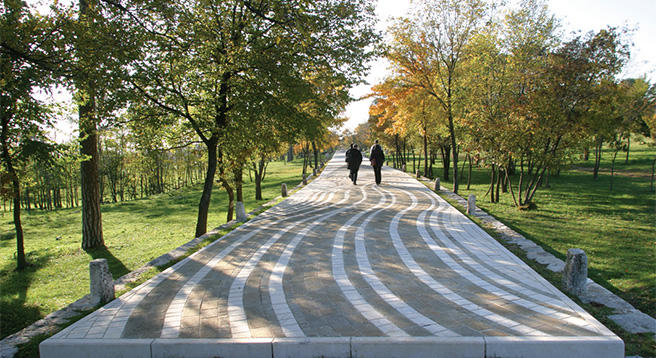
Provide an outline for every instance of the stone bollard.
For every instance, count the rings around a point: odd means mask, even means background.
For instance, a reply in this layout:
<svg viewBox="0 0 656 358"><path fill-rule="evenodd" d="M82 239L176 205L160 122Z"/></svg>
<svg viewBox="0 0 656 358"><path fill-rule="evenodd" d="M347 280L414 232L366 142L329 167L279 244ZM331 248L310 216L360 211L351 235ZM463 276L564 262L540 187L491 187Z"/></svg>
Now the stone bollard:
<svg viewBox="0 0 656 358"><path fill-rule="evenodd" d="M306 174L303 174L303 179L302 181L303 185L307 185L307 181Z"/></svg>
<svg viewBox="0 0 656 358"><path fill-rule="evenodd" d="M468 198L467 207L467 213L470 215L475 215L476 209L476 198L474 194L470 194Z"/></svg>
<svg viewBox="0 0 656 358"><path fill-rule="evenodd" d="M436 192L441 190L440 178L436 178L435 183L435 187L434 189Z"/></svg>
<svg viewBox="0 0 656 358"><path fill-rule="evenodd" d="M568 249L565 266L563 273L562 285L564 290L569 293L578 296L585 295L587 291L588 261L587 256L583 250L578 248L574 248Z"/></svg>
<svg viewBox="0 0 656 358"><path fill-rule="evenodd" d="M402 171L405 172L406 172L406 164L403 164L402 167Z"/></svg>
<svg viewBox="0 0 656 358"><path fill-rule="evenodd" d="M245 210L244 204L245 203L237 201L239 202L236 202L236 218L238 222L243 222L247 221L247 216Z"/></svg>
<svg viewBox="0 0 656 358"><path fill-rule="evenodd" d="M416 173L416 177L419 178L421 177L421 173L419 169L417 169Z"/></svg>
<svg viewBox="0 0 656 358"><path fill-rule="evenodd" d="M318 170L319 169L315 168L313 170L313 176L317 176L318 174Z"/></svg>
<svg viewBox="0 0 656 358"><path fill-rule="evenodd" d="M282 197L287 197L288 193L287 192L287 187L286 183L282 183L281 189L281 193Z"/></svg>
<svg viewBox="0 0 656 358"><path fill-rule="evenodd" d="M90 281L90 294L94 305L111 301L115 298L115 291L112 276L108 266L107 260L103 258L93 260L89 263Z"/></svg>

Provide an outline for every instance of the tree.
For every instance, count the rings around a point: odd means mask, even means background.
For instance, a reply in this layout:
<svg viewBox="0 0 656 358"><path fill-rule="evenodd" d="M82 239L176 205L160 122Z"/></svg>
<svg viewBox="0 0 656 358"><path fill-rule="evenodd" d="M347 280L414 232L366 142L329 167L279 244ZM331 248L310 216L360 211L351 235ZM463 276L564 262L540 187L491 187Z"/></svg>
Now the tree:
<svg viewBox="0 0 656 358"><path fill-rule="evenodd" d="M77 9L55 2L52 7L63 21L61 27L66 37L66 43L60 48L72 57L60 66L59 71L64 72L74 91L74 99L78 107L78 120L81 161L80 165L82 202L82 249L89 249L104 246L102 226L100 181L99 177L98 128L102 120L109 121L112 114L127 100L124 82L124 72L130 70L126 65L129 59L142 54L126 20L133 17L120 3L109 0L79 0Z"/></svg>
<svg viewBox="0 0 656 358"><path fill-rule="evenodd" d="M435 98L441 107L447 118L452 152L454 192L458 193L458 145L455 119L462 93L462 78L461 67L467 53L467 47L486 15L486 7L484 2L477 0L458 1L454 0L422 0L414 20L400 21L392 30L393 41L388 56L397 72L402 74L410 86L419 87Z"/></svg>
<svg viewBox="0 0 656 358"><path fill-rule="evenodd" d="M507 12L503 18L496 19L473 38L470 58L465 65L467 96L467 111L465 126L468 136L463 146L482 159L491 170L490 196L492 203L499 200L494 189L496 185L505 183L510 180L508 173L514 166L515 160L525 161L527 153L534 151L532 135L543 127L527 120L535 108L529 98L538 87L543 76L543 69L547 67L548 56L555 50L560 41L556 34L558 23L542 0L524 0L518 7ZM535 120L546 120L546 117L539 117Z"/></svg>
<svg viewBox="0 0 656 358"><path fill-rule="evenodd" d="M541 73L527 97L526 105L521 107L515 114L528 124L521 138L526 138L521 154L519 187L520 197L519 206L532 205L532 200L547 170L559 168L568 158L568 150L576 150L584 132L585 118L590 115L590 110L599 94L602 82L615 82L614 76L618 73L628 57L627 46L623 44L621 34L614 28L600 30L597 34L588 34L586 39L578 37L566 43L549 55L547 65ZM528 165L525 171L524 164Z"/></svg>
<svg viewBox="0 0 656 358"><path fill-rule="evenodd" d="M51 125L47 107L33 96L38 88L46 89L57 79L54 71L61 60L57 51L62 36L57 30L53 18L34 15L24 2L17 1L4 1L0 17L0 144L3 168L2 177L2 195L13 199L13 214L17 245L17 269L22 271L27 265L24 250L24 235L21 219L21 177L16 165L27 160L31 156L48 152L42 148L46 145L42 142L44 136L40 128Z"/></svg>
<svg viewBox="0 0 656 358"><path fill-rule="evenodd" d="M206 232L208 210L218 160L217 149L232 140L235 130L249 132L256 123L247 120L264 109L277 114L267 117L278 122L280 127L293 131L303 127L298 122L304 118L298 106L311 98L314 91L303 91L308 88L305 75L319 69L318 73L337 82L343 91L362 77L366 62L373 54L368 48L377 38L373 31L373 9L367 1L328 1L254 2L243 0L202 2L189 1L175 2L161 2L145 17L152 21L142 32L148 55L133 64L135 70L130 82L145 98L160 110L184 118L206 147L208 152L207 171L199 208L196 237ZM248 124L236 127L232 122ZM236 160L235 165L244 165Z"/></svg>

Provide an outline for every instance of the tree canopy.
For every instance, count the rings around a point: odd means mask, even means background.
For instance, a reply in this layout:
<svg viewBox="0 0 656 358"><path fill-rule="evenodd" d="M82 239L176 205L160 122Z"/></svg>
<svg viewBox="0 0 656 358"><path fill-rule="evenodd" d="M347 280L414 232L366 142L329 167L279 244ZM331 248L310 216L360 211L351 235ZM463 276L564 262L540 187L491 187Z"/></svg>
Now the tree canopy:
<svg viewBox="0 0 656 358"><path fill-rule="evenodd" d="M637 133L653 115L653 99L648 94L649 85L636 80L622 81L619 76L630 55L626 29L609 27L594 33L581 34L565 39L559 31L559 21L550 12L543 0L525 0L513 8L475 1L426 0L419 3L419 11L408 18L399 18L389 30L391 34L386 55L392 65L393 75L373 87L375 101L369 112L391 134L400 134L412 126L423 142L426 171L430 145L428 141L439 144L444 153L444 137L448 138L452 152L454 193L458 191L458 158L461 150L492 170L492 187L496 179L510 183L509 173L519 169L518 195L513 194L518 207L532 207L534 195L540 184L551 172L557 172L575 153L582 152L593 141L600 149L601 143L617 143L630 137L629 132ZM450 162L444 159L445 171ZM652 108L645 112L640 108Z"/></svg>

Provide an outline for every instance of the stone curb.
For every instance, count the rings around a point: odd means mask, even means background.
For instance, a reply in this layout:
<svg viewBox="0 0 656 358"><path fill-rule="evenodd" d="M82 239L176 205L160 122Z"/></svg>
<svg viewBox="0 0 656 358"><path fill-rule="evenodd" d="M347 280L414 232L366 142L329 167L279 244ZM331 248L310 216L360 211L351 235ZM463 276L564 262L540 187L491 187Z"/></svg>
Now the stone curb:
<svg viewBox="0 0 656 358"><path fill-rule="evenodd" d="M599 304L613 309L615 314L607 316L628 332L633 334L644 333L656 334L656 319L636 309L630 304L624 300L590 279L587 279L587 293L579 297L582 302ZM546 266L548 270L557 273L562 273L565 266L564 261L547 252L541 247L508 227L478 207L476 207L475 216L494 229L505 242L518 245L526 254L528 258ZM466 211L467 205L467 200L444 187L440 186L441 193L454 200ZM430 188L434 181L425 177L420 177L419 180Z"/></svg>
<svg viewBox="0 0 656 358"><path fill-rule="evenodd" d="M542 336L529 340L519 337L324 337L278 338L224 339L172 339L148 338L125 340L70 339L64 347L57 342L49 341L43 343L49 346L49 356L67 356L73 350L82 356L100 358L125 356L128 351L130 356L153 357L183 357L189 355L204 357L216 356L217 351L224 357L411 357L451 358L456 357L563 357L580 356L597 357L620 356L624 349L624 344L618 338L612 339L605 337L579 337L575 338ZM536 352L546 352L546 354L536 354Z"/></svg>
<svg viewBox="0 0 656 358"><path fill-rule="evenodd" d="M54 333L60 330L60 326L67 323L73 317L97 307L91 299L91 295L86 295L65 307L50 314L22 330L4 338L0 343L0 358L13 358L18 351L17 346L28 343L34 337L45 334ZM203 241L225 229L229 229L241 223L236 220L232 220L156 258L139 268L114 280L115 290L117 291L125 289L127 284L134 282L145 272L154 267L161 266L181 257L188 251ZM284 199L281 195L251 211L247 215L247 221L256 216L259 211L268 206L273 206L278 200ZM288 192L288 197L305 185L301 182ZM310 175L307 179L308 185L315 177Z"/></svg>

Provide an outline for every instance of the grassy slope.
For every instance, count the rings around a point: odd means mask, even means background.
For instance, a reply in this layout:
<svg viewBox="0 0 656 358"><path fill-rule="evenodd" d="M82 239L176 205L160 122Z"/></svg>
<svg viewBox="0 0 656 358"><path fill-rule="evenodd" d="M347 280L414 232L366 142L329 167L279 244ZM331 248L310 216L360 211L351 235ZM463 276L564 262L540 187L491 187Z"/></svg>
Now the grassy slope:
<svg viewBox="0 0 656 358"><path fill-rule="evenodd" d="M0 339L11 334L52 312L84 296L89 290L88 264L91 259L103 257L108 259L113 277L117 278L192 239L194 233L201 187L197 186L145 199L102 205L103 229L107 250L95 250L86 252L80 248L81 238L81 214L79 208L65 209L48 212L34 210L30 212L22 211L23 226L25 233L25 250L31 266L22 272L15 272L15 234L11 212L4 212L0 223ZM244 188L244 200L247 213L279 195L283 181L291 189L301 181L302 163L297 161L290 163L274 162L270 164L263 186L263 201L254 201L254 186L246 176ZM227 215L227 194L215 184L208 221L210 229L224 223Z"/></svg>

